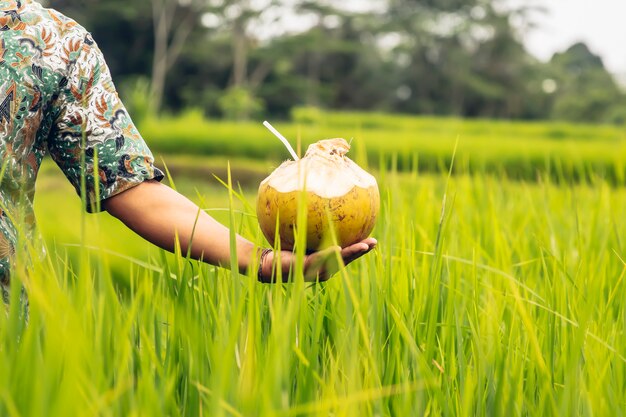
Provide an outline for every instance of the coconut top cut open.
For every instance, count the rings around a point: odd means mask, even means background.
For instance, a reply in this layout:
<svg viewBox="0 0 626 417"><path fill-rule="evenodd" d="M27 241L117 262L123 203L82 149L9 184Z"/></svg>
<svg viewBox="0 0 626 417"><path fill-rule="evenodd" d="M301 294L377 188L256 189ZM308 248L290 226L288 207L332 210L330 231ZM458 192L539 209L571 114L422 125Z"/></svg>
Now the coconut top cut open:
<svg viewBox="0 0 626 417"><path fill-rule="evenodd" d="M346 156L351 146L342 138L320 140L309 146L304 157L298 161L287 161L282 164L267 178L263 181L261 185L267 184L279 192L286 193L305 189L323 198L331 198L343 196L355 187L368 188L377 186L375 178L360 167Z"/></svg>

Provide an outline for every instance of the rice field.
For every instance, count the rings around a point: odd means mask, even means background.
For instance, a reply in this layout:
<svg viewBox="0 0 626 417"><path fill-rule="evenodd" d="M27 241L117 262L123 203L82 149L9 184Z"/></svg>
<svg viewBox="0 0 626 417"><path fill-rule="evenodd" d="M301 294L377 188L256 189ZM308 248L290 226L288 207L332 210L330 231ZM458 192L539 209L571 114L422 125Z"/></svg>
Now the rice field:
<svg viewBox="0 0 626 417"><path fill-rule="evenodd" d="M568 181L568 170L536 171L531 179L508 178L504 158L498 170L458 170L450 177L444 164L438 171L424 172L417 166L369 165L379 181L382 207L374 235L379 241L378 248L322 285L305 284L297 273L292 284L271 286L256 283L252 277L189 261L181 255L168 255L140 240L109 216L82 214L79 201L54 168L47 165L39 182L36 208L43 240L29 249L46 246L45 257L18 255L17 278L29 294L30 316L26 325L20 306L20 290L16 284L7 314L0 314L0 416L613 416L626 415L626 190L598 171L582 180ZM181 169L173 178L176 187L232 228L260 244L264 243L254 215L255 181L270 171L272 162L256 162L257 176L241 172L243 197L240 201L203 171L203 158L162 155L167 164ZM533 140L572 146L577 139L539 137ZM456 162L473 158L460 139ZM371 130L360 131L368 153ZM232 158L232 168L253 163ZM585 163L568 161L583 172ZM456 136L447 151L451 160ZM615 153L613 161L625 162Z"/></svg>
<svg viewBox="0 0 626 417"><path fill-rule="evenodd" d="M294 112L294 122L274 124L282 133L297 144L302 155L309 144L323 138L343 137L353 143L352 158L362 164L405 172L435 173L447 172L452 164L452 151L458 143L458 151L454 166L457 172L474 174L485 173L517 180L534 181L545 173L555 182L582 182L601 178L615 185L624 185L626 181L626 128L622 126L581 125L550 122L513 122L486 120L465 120L450 118L434 118L362 113L328 113L310 110L306 112ZM245 157L278 163L287 157L283 146L258 121L248 122L206 121L200 114L191 112L179 117L143 121L142 131L154 150L162 154L223 155L233 158Z"/></svg>

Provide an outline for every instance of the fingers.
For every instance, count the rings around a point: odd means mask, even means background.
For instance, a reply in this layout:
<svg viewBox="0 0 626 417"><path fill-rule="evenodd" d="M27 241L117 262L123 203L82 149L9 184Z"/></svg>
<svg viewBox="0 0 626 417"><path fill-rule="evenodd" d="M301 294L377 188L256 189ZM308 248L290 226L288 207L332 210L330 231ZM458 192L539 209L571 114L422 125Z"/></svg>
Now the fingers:
<svg viewBox="0 0 626 417"><path fill-rule="evenodd" d="M305 280L310 282L321 281L326 281L342 267L352 262L373 250L377 245L377 240L373 238L367 238L367 239L342 249L340 246L333 246L306 256L304 266L304 274ZM295 259L293 253L284 251L280 255L280 264L282 265L284 274L288 274L292 266ZM264 275L272 277L272 264L275 253L270 253L272 254L262 258L261 270ZM271 282L271 280L262 279L262 282Z"/></svg>
<svg viewBox="0 0 626 417"><path fill-rule="evenodd" d="M369 238L360 242L347 247L341 250L341 255L343 259L345 265L346 265L355 260L366 254L375 248L377 244L377 240L373 238Z"/></svg>
<svg viewBox="0 0 626 417"><path fill-rule="evenodd" d="M377 246L377 240L373 238L369 238L362 241L342 249L338 245L316 253L310 256L310 268L308 268L310 273L305 276L309 279L323 281L327 280L343 266L347 265L371 251ZM343 265L338 262L337 254L341 257Z"/></svg>
<svg viewBox="0 0 626 417"><path fill-rule="evenodd" d="M372 250L377 244L377 239L373 238L374 237L370 237L365 239L361 242L359 243L363 243L367 244Z"/></svg>

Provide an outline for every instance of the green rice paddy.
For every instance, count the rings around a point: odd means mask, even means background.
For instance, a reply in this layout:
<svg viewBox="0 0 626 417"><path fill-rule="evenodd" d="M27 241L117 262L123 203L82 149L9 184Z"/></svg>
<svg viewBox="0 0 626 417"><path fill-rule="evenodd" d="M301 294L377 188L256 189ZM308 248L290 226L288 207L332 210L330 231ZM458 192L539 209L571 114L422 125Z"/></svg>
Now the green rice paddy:
<svg viewBox="0 0 626 417"><path fill-rule="evenodd" d="M354 137L355 155L379 180L382 208L374 235L379 241L378 248L322 285L305 284L297 273L291 285L259 285L253 278L166 254L135 236L107 214L83 215L80 202L55 168L47 164L39 181L36 208L43 242L18 255L16 283L24 285L30 301L29 323L21 315L19 285L15 285L8 314L0 314L0 416L624 416L626 410L626 190L621 185L625 160L624 131L613 127L536 125L407 118L401 128L383 116L377 126L364 125L354 114L345 123L317 120L315 125L278 125L292 139L300 131L303 142L328 136ZM155 138L155 150L168 166L179 168L173 176L176 187L244 236L264 244L253 211L257 183L282 157L272 139L254 126L202 121L216 134L200 141L180 131L179 155L187 142L197 156L173 155L164 139ZM226 159L204 157L227 143L224 153L242 185L244 201L235 200L207 171L207 164L222 177ZM251 163L258 146L276 150L276 157ZM457 138L456 170L447 176ZM440 131L420 138L427 124ZM523 175L513 175L512 161L517 161ZM550 137L549 129L564 131L564 137ZM34 256L38 246L46 247L46 256ZM178 122L170 119L163 132ZM146 138L156 133L146 126Z"/></svg>

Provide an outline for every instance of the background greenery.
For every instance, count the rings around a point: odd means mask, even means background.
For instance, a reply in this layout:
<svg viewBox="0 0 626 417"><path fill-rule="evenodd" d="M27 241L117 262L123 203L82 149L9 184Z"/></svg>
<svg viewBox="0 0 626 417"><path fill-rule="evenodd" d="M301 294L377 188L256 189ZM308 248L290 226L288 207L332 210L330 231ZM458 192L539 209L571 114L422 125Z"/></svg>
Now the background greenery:
<svg viewBox="0 0 626 417"><path fill-rule="evenodd" d="M350 156L378 178L382 207L374 234L380 241L377 249L324 284L307 286L297 272L291 285L262 286L253 278L185 259L184 253L167 254L142 240L106 214L88 215L58 169L46 159L38 181L35 203L41 240L23 243L16 257L12 302L0 319L0 416L537 416L624 416L626 412L626 215L626 155L622 94L599 60L583 45L574 45L545 65L530 58L518 41L532 23L530 10L501 9L499 1L385 1L380 11L350 13L326 2L117 0L61 0L48 2L78 19L93 32L105 52L125 100L161 167L168 167L171 184L225 224L260 245L266 245L256 221L254 206L258 183L289 155L260 124L261 116L279 120L276 125L302 153L308 144L321 138L342 136L353 141ZM275 11L293 12L316 15L313 27L279 36L257 36ZM30 297L30 317L27 325L20 302L21 283ZM224 187L216 178L227 180L230 166L233 188Z"/></svg>
<svg viewBox="0 0 626 417"><path fill-rule="evenodd" d="M378 113L338 112L323 112L317 109L303 108L293 110L294 119L300 123L277 123L277 128L299 146L303 155L309 144L322 138L343 137L352 141L354 159L364 166L384 167L404 171L436 172L447 171L451 164L452 151L458 139L460 154L456 161L455 172L471 173L476 172L493 173L513 179L536 180L545 172L557 181L580 181L599 176L612 183L623 184L626 173L624 165L626 131L621 127L557 123L526 123L488 120L466 120L454 118L419 118ZM155 151L167 154L189 154L206 156L249 157L276 166L288 156L282 144L276 139L258 122L205 121L198 113L191 112L177 117L146 120L142 125L142 131ZM215 164L205 163L210 170L215 168ZM193 164L187 160L189 170Z"/></svg>
<svg viewBox="0 0 626 417"><path fill-rule="evenodd" d="M556 119L561 120L622 123L626 120L626 96L604 67L601 59L580 42L557 54L547 63L538 62L524 48L522 40L533 28L540 9L527 6L512 7L507 0L452 0L448 1L400 0L360 1L359 13L341 3L325 0L185 0L49 0L49 4L75 18L90 30L103 50L120 88L138 118L146 111L165 110L176 113L187 108L197 108L207 115L241 119L263 115L274 118L286 118L294 106L312 106L326 108L513 119Z"/></svg>

